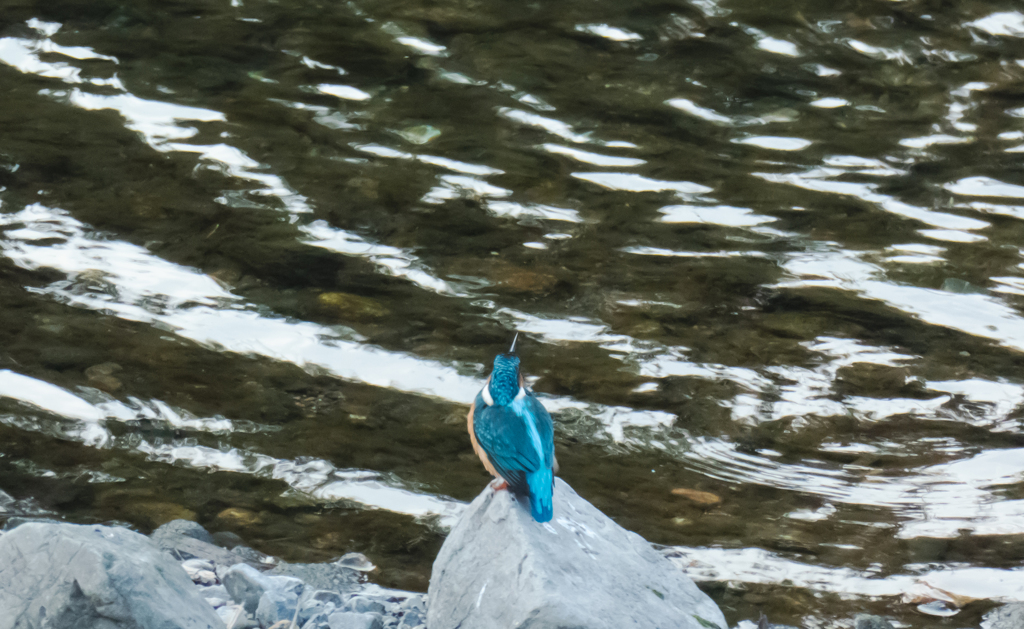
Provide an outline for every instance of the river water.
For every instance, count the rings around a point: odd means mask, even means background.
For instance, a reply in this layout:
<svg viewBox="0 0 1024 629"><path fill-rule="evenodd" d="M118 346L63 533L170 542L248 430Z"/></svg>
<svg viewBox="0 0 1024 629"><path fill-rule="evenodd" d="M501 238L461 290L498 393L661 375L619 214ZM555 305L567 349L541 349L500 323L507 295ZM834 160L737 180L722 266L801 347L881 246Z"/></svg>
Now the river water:
<svg viewBox="0 0 1024 629"><path fill-rule="evenodd" d="M183 516L292 561L325 561L351 550L369 555L381 584L423 590L446 529L488 480L465 434L464 414L494 359L518 329L524 370L554 417L561 477L617 521L656 544L711 595L734 624L759 617L809 628L841 628L859 611L883 614L907 627L968 627L998 601L1024 601L1024 16L1013 2L698 0L651 1L297 0L14 1L0 9L0 487L0 511L151 528Z"/></svg>

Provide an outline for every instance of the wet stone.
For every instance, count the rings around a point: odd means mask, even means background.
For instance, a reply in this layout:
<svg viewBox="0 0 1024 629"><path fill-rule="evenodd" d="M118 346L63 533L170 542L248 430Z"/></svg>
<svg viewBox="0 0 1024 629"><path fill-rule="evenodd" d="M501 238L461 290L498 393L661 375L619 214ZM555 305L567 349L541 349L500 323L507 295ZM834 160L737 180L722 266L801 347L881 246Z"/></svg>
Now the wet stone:
<svg viewBox="0 0 1024 629"><path fill-rule="evenodd" d="M352 319L360 321L377 319L389 315L389 310L380 302L372 298L346 293L334 292L320 294L317 298L317 302L323 310L343 319Z"/></svg>
<svg viewBox="0 0 1024 629"><path fill-rule="evenodd" d="M39 353L39 361L42 366L61 371L76 368L84 368L88 365L94 364L99 355L96 350L62 346L44 348Z"/></svg>
<svg viewBox="0 0 1024 629"><path fill-rule="evenodd" d="M119 364L111 362L107 362L95 365L94 365L84 370L85 376L90 379L103 376L111 376L116 373L121 371L124 369Z"/></svg>
<svg viewBox="0 0 1024 629"><path fill-rule="evenodd" d="M421 145L426 144L441 136L441 131L430 125L417 125L395 131L395 133L407 141L414 144Z"/></svg>
<svg viewBox="0 0 1024 629"><path fill-rule="evenodd" d="M894 396L906 385L909 373L906 368L860 362L841 367L837 372L837 389L842 393L849 395L861 395L881 397Z"/></svg>
<svg viewBox="0 0 1024 629"><path fill-rule="evenodd" d="M112 376L97 376L88 379L89 384L96 388L109 393L115 393L123 388L123 384L119 379Z"/></svg>
<svg viewBox="0 0 1024 629"><path fill-rule="evenodd" d="M674 495L681 496L698 504L709 506L716 505L721 503L721 498L715 494L708 492L685 488L674 488L671 493Z"/></svg>
<svg viewBox="0 0 1024 629"><path fill-rule="evenodd" d="M217 514L216 519L219 525L233 527L244 527L253 525L260 522L260 517L258 513L242 508L232 507L223 510Z"/></svg>
<svg viewBox="0 0 1024 629"><path fill-rule="evenodd" d="M230 531L219 531L211 535L211 542L223 548L230 549L244 545L244 541L240 535Z"/></svg>
<svg viewBox="0 0 1024 629"><path fill-rule="evenodd" d="M116 363L110 362L106 362L87 368L84 373L90 385L103 391L110 393L114 393L123 388L123 382L112 374L122 371L122 367Z"/></svg>
<svg viewBox="0 0 1024 629"><path fill-rule="evenodd" d="M880 616L863 614L855 617L854 622L854 629L893 629L893 625L887 620Z"/></svg>
<svg viewBox="0 0 1024 629"><path fill-rule="evenodd" d="M357 571L366 572L374 570L376 567L366 556L361 553L347 553L335 562L339 566Z"/></svg>
<svg viewBox="0 0 1024 629"><path fill-rule="evenodd" d="M185 536L211 544L215 543L214 539L206 529L194 521L181 519L177 519L166 523L157 528L150 537L168 534L175 534Z"/></svg>
<svg viewBox="0 0 1024 629"><path fill-rule="evenodd" d="M501 285L509 289L517 292L532 293L546 293L555 287L558 282L558 278L552 275L530 271L515 271L497 278Z"/></svg>

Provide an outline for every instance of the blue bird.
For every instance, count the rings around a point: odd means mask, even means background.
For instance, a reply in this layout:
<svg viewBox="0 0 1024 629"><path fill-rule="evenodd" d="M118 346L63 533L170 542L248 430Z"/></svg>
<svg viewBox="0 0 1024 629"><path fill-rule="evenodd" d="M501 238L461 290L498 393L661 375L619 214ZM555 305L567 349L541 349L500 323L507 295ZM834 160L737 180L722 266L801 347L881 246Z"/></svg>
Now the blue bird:
<svg viewBox="0 0 1024 629"><path fill-rule="evenodd" d="M496 356L492 373L472 404L467 418L469 432L474 450L488 471L504 483L496 489L502 489L507 485L515 494L528 497L532 516L539 523L551 521L553 514L553 475L557 468L554 452L552 419L530 390L526 388L519 368L520 358L514 354L515 338L509 352Z"/></svg>

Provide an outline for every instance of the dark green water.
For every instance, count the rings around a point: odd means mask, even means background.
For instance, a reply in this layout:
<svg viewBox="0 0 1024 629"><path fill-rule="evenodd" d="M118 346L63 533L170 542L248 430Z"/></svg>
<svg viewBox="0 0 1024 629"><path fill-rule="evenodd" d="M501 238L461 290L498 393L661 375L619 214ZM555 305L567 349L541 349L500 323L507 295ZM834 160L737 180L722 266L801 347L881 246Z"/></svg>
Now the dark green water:
<svg viewBox="0 0 1024 629"><path fill-rule="evenodd" d="M16 0L0 6L0 488L19 501L0 513L46 513L77 522L120 521L145 531L178 516L241 534L252 546L293 561L324 561L359 550L376 562L379 583L423 591L446 528L489 480L470 448L463 417L494 357L519 329L524 366L556 419L556 448L564 479L618 522L658 544L712 595L733 623L758 617L815 629L848 627L853 613L871 610L913 627L969 627L998 601L1024 600L1024 55L1024 14L1011 2L855 2L396 0L331 3L259 0L146 2ZM942 597L963 608L949 619L921 613L917 604Z"/></svg>

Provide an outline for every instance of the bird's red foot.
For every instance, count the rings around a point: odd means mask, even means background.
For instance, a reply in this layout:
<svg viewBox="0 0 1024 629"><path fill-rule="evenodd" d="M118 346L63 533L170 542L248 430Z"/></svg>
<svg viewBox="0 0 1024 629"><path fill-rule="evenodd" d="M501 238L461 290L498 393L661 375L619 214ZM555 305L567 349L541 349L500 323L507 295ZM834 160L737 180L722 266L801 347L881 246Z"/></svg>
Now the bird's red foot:
<svg viewBox="0 0 1024 629"><path fill-rule="evenodd" d="M498 491L503 490L508 488L508 484L507 481L502 481L498 484L493 484L494 482L498 482L496 478L492 483L494 491Z"/></svg>

